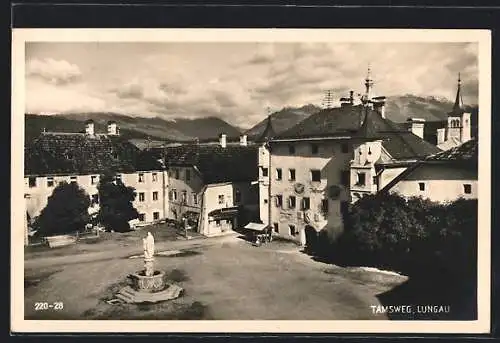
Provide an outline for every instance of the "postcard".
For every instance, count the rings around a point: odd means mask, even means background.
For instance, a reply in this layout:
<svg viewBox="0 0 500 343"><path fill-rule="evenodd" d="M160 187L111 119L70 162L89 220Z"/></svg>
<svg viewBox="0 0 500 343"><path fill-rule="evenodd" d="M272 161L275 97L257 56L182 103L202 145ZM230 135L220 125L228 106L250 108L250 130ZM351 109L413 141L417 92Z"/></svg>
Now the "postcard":
<svg viewBox="0 0 500 343"><path fill-rule="evenodd" d="M490 264L491 34L488 30L304 29L13 29L12 39L11 328L13 332L84 332L435 333L488 333L490 329Z"/></svg>

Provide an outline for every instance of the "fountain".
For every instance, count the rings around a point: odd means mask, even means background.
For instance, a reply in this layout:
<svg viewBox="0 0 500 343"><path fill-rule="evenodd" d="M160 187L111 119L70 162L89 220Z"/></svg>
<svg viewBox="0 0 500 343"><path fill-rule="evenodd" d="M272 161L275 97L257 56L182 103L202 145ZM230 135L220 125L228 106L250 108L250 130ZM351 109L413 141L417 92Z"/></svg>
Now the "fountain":
<svg viewBox="0 0 500 343"><path fill-rule="evenodd" d="M124 287L115 297L128 303L141 303L148 302L152 303L174 299L180 296L183 290L182 288L174 284L167 284L165 281L165 273L154 269L154 246L155 244L153 236L149 231L144 239L143 237L144 261L144 269L138 272L128 275L133 285Z"/></svg>

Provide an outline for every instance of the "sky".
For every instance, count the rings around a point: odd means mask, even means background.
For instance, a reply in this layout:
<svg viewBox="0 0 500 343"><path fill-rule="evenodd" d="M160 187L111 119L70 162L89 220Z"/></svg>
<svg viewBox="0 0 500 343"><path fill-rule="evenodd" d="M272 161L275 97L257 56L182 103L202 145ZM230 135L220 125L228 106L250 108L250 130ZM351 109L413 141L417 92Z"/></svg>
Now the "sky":
<svg viewBox="0 0 500 343"><path fill-rule="evenodd" d="M243 128L248 128L265 118L269 109L278 110L286 106L321 105L326 90L331 90L335 99L347 96L350 89L362 94L368 65L375 84L373 92L377 95L392 96L410 94L421 96L431 96L453 100L456 92L457 74L461 73L464 104L478 104L478 43L228 43L189 42L184 43L128 42L124 43L96 42L63 43L59 42L31 42L26 44L26 112L43 114L83 112L115 112L132 116L159 117L166 119L216 116Z"/></svg>

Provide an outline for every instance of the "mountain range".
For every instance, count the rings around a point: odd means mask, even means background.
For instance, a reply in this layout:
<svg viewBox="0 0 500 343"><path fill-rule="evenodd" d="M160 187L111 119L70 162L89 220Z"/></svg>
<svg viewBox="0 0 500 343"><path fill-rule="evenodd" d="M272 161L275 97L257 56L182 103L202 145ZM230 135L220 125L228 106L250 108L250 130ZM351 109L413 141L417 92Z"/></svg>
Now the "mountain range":
<svg viewBox="0 0 500 343"><path fill-rule="evenodd" d="M170 120L159 118L147 118L139 116L129 116L117 113L105 112L94 112L90 113L76 113L45 115L25 114L25 139L30 140L40 134L44 129L48 131L75 132L82 132L84 128L83 122L89 119L94 119L96 132L106 132L107 121L114 120L119 124L121 135L129 139L143 140L150 139L164 141L190 141L197 137L200 141L215 139L221 133L225 133L230 140L236 138L243 132L251 138L260 135L266 127L266 118L247 130L234 126L217 117L209 117L194 119L182 119L178 118ZM452 109L453 103L447 100L433 97L420 97L412 95L387 97L386 117L398 123L404 122L410 117L422 118L428 121L438 121L445 120L448 112ZM286 107L271 114L271 121L275 132L279 134L298 123L312 114L318 112L321 108L310 104L299 107ZM478 106L474 105L466 108L472 112L472 125L477 127Z"/></svg>

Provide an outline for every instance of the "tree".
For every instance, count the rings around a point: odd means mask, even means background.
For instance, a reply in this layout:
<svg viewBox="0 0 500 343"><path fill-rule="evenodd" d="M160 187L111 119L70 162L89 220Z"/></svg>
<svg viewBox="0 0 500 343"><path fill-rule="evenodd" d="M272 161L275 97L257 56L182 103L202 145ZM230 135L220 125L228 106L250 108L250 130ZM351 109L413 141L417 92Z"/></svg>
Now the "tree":
<svg viewBox="0 0 500 343"><path fill-rule="evenodd" d="M97 218L100 223L109 231L125 232L130 230L129 221L138 218L139 214L137 210L133 206L133 202L136 196L135 188L131 187L125 186L121 180L116 178L115 172L107 171L101 175L98 187L98 191L100 202L99 210Z"/></svg>
<svg viewBox="0 0 500 343"><path fill-rule="evenodd" d="M54 189L52 194L48 199L47 206L43 209L33 225L34 229L37 230L37 235L44 236L49 236L69 233L77 231L83 231L90 218L88 213L88 209L90 205L90 200L87 193L75 183L70 183L62 182Z"/></svg>

